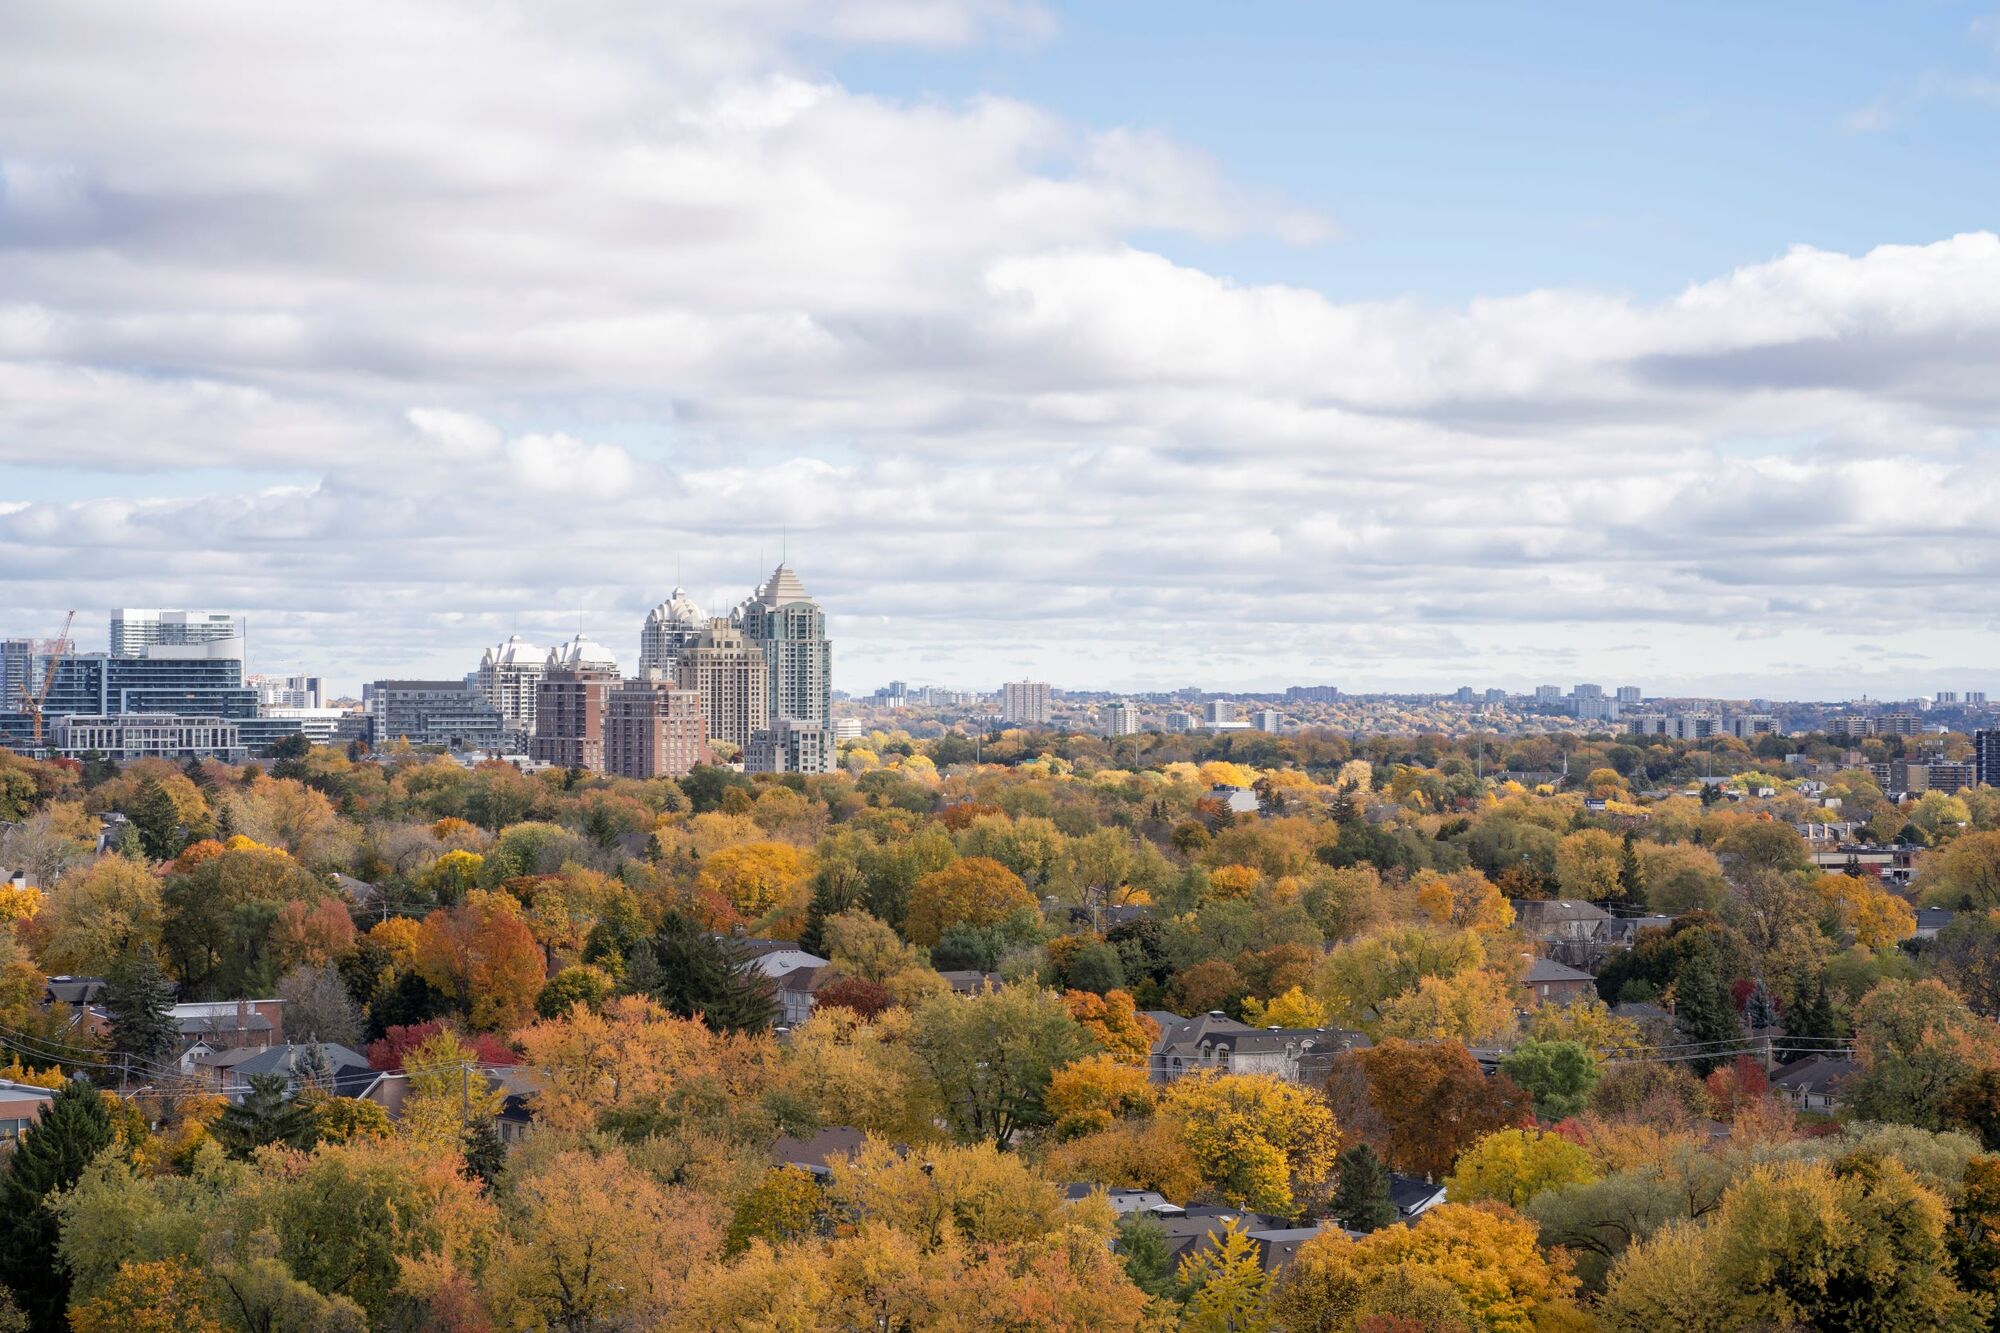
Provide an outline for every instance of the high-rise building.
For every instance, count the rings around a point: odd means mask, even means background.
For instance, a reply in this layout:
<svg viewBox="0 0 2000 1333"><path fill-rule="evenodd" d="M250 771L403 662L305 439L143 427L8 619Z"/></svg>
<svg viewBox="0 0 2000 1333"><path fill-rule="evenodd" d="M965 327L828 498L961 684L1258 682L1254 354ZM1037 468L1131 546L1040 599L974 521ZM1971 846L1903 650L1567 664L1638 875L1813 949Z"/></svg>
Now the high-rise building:
<svg viewBox="0 0 2000 1333"><path fill-rule="evenodd" d="M115 656L137 656L148 644L190 644L245 637L241 618L229 613L176 610L122 608L111 611L109 630L109 652Z"/></svg>
<svg viewBox="0 0 2000 1333"><path fill-rule="evenodd" d="M40 688L51 655L65 655L75 652L74 640L18 638L0 640L0 714L23 708L25 698Z"/></svg>
<svg viewBox="0 0 2000 1333"><path fill-rule="evenodd" d="M1973 733L1973 758L1976 782L1981 785L2000 787L2000 729L1981 729Z"/></svg>
<svg viewBox="0 0 2000 1333"><path fill-rule="evenodd" d="M1776 734L1778 730L1777 718L1762 714L1737 714L1728 719L1727 732L1738 739L1749 740L1768 734Z"/></svg>
<svg viewBox="0 0 2000 1333"><path fill-rule="evenodd" d="M1978 706L1983 707L1989 701L1986 691L1966 691L1963 697L1964 703L1970 706Z"/></svg>
<svg viewBox="0 0 2000 1333"><path fill-rule="evenodd" d="M712 762L706 742L706 729L699 695L653 675L626 681L610 690L603 722L605 771L621 776L639 779L686 776L696 765Z"/></svg>
<svg viewBox="0 0 2000 1333"><path fill-rule="evenodd" d="M1204 719L1211 727L1226 725L1237 721L1237 707L1233 701L1225 699L1212 699L1205 705Z"/></svg>
<svg viewBox="0 0 2000 1333"><path fill-rule="evenodd" d="M1576 716L1581 720L1611 721L1620 715L1620 706L1616 700L1600 695L1577 697L1572 701Z"/></svg>
<svg viewBox="0 0 2000 1333"><path fill-rule="evenodd" d="M321 677L306 675L253 675L245 677L245 683L257 691L260 708L267 709L276 708L319 709L322 705L323 688Z"/></svg>
<svg viewBox="0 0 2000 1333"><path fill-rule="evenodd" d="M729 619L711 618L696 643L679 654L675 673L679 687L699 693L710 743L721 742L740 748L747 745L754 734L768 726L771 712L769 703L770 669L764 653Z"/></svg>
<svg viewBox="0 0 2000 1333"><path fill-rule="evenodd" d="M1627 685L1617 687L1615 695L1617 703L1623 707L1636 706L1643 701L1642 687Z"/></svg>
<svg viewBox="0 0 2000 1333"><path fill-rule="evenodd" d="M1277 710L1263 709L1252 714L1251 721L1256 730L1268 733L1277 733L1283 730L1283 717Z"/></svg>
<svg viewBox="0 0 2000 1333"><path fill-rule="evenodd" d="M549 665L540 649L513 633L507 641L486 650L472 678L474 686L503 719L507 728L524 750L534 733L539 685Z"/></svg>
<svg viewBox="0 0 2000 1333"><path fill-rule="evenodd" d="M1170 733L1185 733L1195 731L1200 724L1200 720L1193 714L1184 710L1176 710L1166 714L1163 721L1164 729Z"/></svg>
<svg viewBox="0 0 2000 1333"><path fill-rule="evenodd" d="M529 752L535 761L563 768L605 771L604 722L610 691L620 683L620 670L610 652L580 632L572 641L549 650L537 690L534 733Z"/></svg>
<svg viewBox="0 0 2000 1333"><path fill-rule="evenodd" d="M1940 690L1933 696L1933 704L1937 706L1955 706L1960 703L1960 695L1955 691Z"/></svg>
<svg viewBox="0 0 2000 1333"><path fill-rule="evenodd" d="M1604 691L1600 684L1588 683L1580 683L1574 686L1571 697L1576 700L1593 699L1599 699L1604 697Z"/></svg>
<svg viewBox="0 0 2000 1333"><path fill-rule="evenodd" d="M1328 703L1337 702L1341 695L1337 687L1329 685L1315 685L1311 686L1288 686L1285 695L1288 702L1309 702Z"/></svg>
<svg viewBox="0 0 2000 1333"><path fill-rule="evenodd" d="M244 684L242 640L231 638L184 644L151 644L132 657L105 653L69 654L59 658L43 708L44 719L66 716L102 717L129 714L154 714L234 720L255 719L258 714L257 690ZM19 698L0 705L0 742L16 744L33 738L32 718ZM35 669L36 689L47 660L44 655Z"/></svg>
<svg viewBox="0 0 2000 1333"><path fill-rule="evenodd" d="M506 729L499 714L476 689L462 680L384 680L363 685L364 704L370 719L369 730L377 750L405 740L412 746L467 750L501 751L507 748Z"/></svg>
<svg viewBox="0 0 2000 1333"><path fill-rule="evenodd" d="M1536 703L1559 703L1562 698L1562 691L1559 685L1543 685L1535 687L1534 696Z"/></svg>
<svg viewBox="0 0 2000 1333"><path fill-rule="evenodd" d="M1874 720L1874 735L1916 736L1924 730L1924 722L1920 714L1907 710L1880 714Z"/></svg>
<svg viewBox="0 0 2000 1333"><path fill-rule="evenodd" d="M834 770L837 745L830 726L780 716L752 736L743 753L744 770L748 773L828 773Z"/></svg>
<svg viewBox="0 0 2000 1333"><path fill-rule="evenodd" d="M1004 683L1002 694L1002 716L1004 721L1024 726L1048 726L1052 718L1052 689L1047 682L1024 681Z"/></svg>
<svg viewBox="0 0 2000 1333"><path fill-rule="evenodd" d="M676 585L668 599L654 607L647 615L642 631L639 665L642 676L649 672L657 673L657 679L674 680L679 654L697 641L706 625L707 617L682 588Z"/></svg>
<svg viewBox="0 0 2000 1333"><path fill-rule="evenodd" d="M1137 734L1140 730L1140 721L1138 711L1130 701L1122 701L1107 706L1104 712L1105 734L1114 736L1118 735Z"/></svg>
<svg viewBox="0 0 2000 1333"><path fill-rule="evenodd" d="M746 639L763 653L768 667L768 719L787 718L824 725L830 721L830 650L823 611L807 592L796 573L782 563L741 608L741 628Z"/></svg>

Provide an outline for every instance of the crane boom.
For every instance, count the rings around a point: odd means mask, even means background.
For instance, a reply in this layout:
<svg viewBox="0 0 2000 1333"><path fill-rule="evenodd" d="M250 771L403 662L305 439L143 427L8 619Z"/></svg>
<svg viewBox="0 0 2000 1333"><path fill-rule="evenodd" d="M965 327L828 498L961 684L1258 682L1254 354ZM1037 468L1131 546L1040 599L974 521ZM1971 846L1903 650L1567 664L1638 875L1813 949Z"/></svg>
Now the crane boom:
<svg viewBox="0 0 2000 1333"><path fill-rule="evenodd" d="M73 609L67 615L63 629L51 646L46 667L38 689L31 696L25 674L22 684L23 697L32 721L33 743L37 751L42 747L44 735L44 704L52 689L60 661L69 648L69 637L76 613Z"/></svg>

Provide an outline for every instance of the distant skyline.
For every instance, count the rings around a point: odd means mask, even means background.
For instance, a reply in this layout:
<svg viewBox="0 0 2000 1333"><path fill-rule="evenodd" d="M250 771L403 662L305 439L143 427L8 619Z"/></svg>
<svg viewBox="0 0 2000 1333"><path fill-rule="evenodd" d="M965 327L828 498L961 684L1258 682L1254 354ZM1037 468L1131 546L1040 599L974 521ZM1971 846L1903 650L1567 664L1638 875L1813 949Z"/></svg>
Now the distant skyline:
<svg viewBox="0 0 2000 1333"><path fill-rule="evenodd" d="M370 0L304 16L236 0L176 6L0 4L0 634L48 637L73 606L87 647L113 605L213 608L249 616L254 671L316 670L345 691L372 677L460 676L514 629L544 646L582 626L632 666L643 614L680 582L710 611L733 605L786 553L828 615L836 687L859 694L894 678L974 689L1028 676L1075 688L1429 690L1587 681L1717 697L1895 698L2000 685L2000 16L1986 3L1583 6L1040 5L1021 0L394 5Z"/></svg>

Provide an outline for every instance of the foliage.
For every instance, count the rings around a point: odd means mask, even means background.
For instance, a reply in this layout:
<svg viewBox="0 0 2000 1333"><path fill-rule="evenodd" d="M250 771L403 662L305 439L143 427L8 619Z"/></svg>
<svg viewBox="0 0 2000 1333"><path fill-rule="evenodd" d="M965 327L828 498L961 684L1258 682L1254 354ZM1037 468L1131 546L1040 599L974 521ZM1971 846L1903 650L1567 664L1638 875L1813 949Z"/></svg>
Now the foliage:
<svg viewBox="0 0 2000 1333"><path fill-rule="evenodd" d="M1533 1098L1536 1115L1552 1122L1574 1115L1585 1107L1589 1095L1602 1073L1596 1053L1574 1039L1550 1041L1530 1039L1519 1044L1500 1059L1500 1069Z"/></svg>
<svg viewBox="0 0 2000 1333"><path fill-rule="evenodd" d="M55 1328L67 1303L70 1283L68 1269L58 1258L59 1225L55 1207L59 1194L75 1183L94 1157L112 1143L113 1131L106 1099L87 1084L73 1080L57 1092L40 1117L20 1135L5 1159L5 1175L0 1177L0 1283L11 1289L35 1328Z"/></svg>
<svg viewBox="0 0 2000 1333"><path fill-rule="evenodd" d="M934 1085L955 1134L968 1139L986 1138L1004 1147L1022 1130L1046 1125L1051 1120L1043 1098L1054 1070L1089 1052L1095 1044L1055 993L1021 984L971 995L940 994L926 1001L915 1012L911 1046Z"/></svg>
<svg viewBox="0 0 2000 1333"><path fill-rule="evenodd" d="M1325 1198L1331 1190L1340 1134L1332 1113L1318 1095L1270 1074L1189 1073L1170 1084L1160 1099L1158 1113L1186 1147L1208 1192L1229 1206L1290 1216Z"/></svg>
<svg viewBox="0 0 2000 1333"><path fill-rule="evenodd" d="M1588 1152L1560 1135L1539 1130L1505 1129L1486 1136L1462 1154L1445 1182L1449 1197L1458 1203L1492 1200L1520 1210L1541 1193L1595 1180L1599 1174Z"/></svg>

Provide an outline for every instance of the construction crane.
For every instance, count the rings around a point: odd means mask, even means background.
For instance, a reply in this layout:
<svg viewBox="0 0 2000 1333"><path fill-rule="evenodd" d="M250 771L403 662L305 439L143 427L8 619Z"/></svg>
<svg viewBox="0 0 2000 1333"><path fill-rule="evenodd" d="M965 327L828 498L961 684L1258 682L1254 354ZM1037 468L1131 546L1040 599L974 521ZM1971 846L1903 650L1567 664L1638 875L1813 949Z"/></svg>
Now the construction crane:
<svg viewBox="0 0 2000 1333"><path fill-rule="evenodd" d="M38 750L42 747L44 735L44 704L52 689L60 661L70 647L70 634L76 612L72 610L68 613L61 634L50 645L46 667L38 688L31 693L28 678L30 672L24 669L21 687L23 701L31 718L34 747Z"/></svg>

